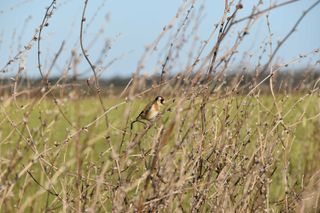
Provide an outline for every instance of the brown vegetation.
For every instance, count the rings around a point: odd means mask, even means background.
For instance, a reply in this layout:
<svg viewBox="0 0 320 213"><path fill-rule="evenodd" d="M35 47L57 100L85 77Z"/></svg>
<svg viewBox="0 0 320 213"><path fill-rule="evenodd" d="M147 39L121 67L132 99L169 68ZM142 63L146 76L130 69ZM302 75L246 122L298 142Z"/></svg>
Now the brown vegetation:
<svg viewBox="0 0 320 213"><path fill-rule="evenodd" d="M268 18L270 11L295 3L300 0L290 0L266 6L260 0L249 15L239 17L238 12L247 6L239 1L225 0L224 13L207 40L202 43L188 34L191 27L194 36L200 21L201 9L195 11L197 1L184 1L177 12L153 43L148 46L131 78L107 80L100 79L99 63L95 64L87 53L84 30L86 20L86 7L90 2L85 0L79 32L81 50L78 54L73 50L66 66L56 79L50 78L50 72L64 48L62 44L48 68L43 67L41 43L44 34L55 11L57 2L53 0L46 10L44 17L32 40L3 67L2 72L10 72L11 66L21 61L24 53L37 47L37 62L41 80L32 80L23 76L24 68L20 67L12 78L2 78L0 87L1 103L0 138L0 208L2 212L51 211L71 212L243 212L319 212L320 150L320 78L316 66L307 67L301 71L289 72L287 67L306 58L319 55L319 47L282 64L275 63L274 59L278 51L308 14L320 1L314 1L297 20L290 31L276 45L272 41L272 32ZM243 64L238 64L239 70L234 70L232 63L239 46L247 37L252 26L262 17L267 19L266 26L269 30L269 39L265 42L261 57L266 54L269 58L264 64L262 60L254 67L247 67ZM167 103L159 118L145 128L138 125L130 131L130 123L144 104L153 97L160 94L165 97ZM160 70L154 78L139 74L161 42L170 33L171 37L162 49ZM80 60L84 60L89 64L93 77L82 81L75 70L74 75L68 75L69 69L75 69ZM181 58L180 54L187 42L192 43L188 60ZM184 62L184 68L174 73L173 68L179 60ZM222 45L229 36L234 42L227 48ZM241 23L236 35L231 32Z"/></svg>

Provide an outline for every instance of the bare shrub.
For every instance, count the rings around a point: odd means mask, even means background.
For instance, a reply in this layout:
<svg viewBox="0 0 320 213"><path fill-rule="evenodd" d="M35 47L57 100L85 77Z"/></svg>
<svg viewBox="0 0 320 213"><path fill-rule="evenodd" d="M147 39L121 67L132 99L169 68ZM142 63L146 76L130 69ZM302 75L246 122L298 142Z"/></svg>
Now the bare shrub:
<svg viewBox="0 0 320 213"><path fill-rule="evenodd" d="M95 20L86 17L86 9L91 2L84 0L79 32L79 44L77 48L66 50L66 41L62 42L48 66L44 66L42 44L46 30L57 9L57 1L53 0L47 8L42 21L29 42L10 59L0 71L4 73L17 72L11 77L2 77L0 89L1 101L0 140L0 209L4 212L48 211L71 212L280 212L319 212L320 110L319 94L320 76L313 64L297 73L292 72L288 66L319 55L319 47L282 63L274 62L279 50L295 31L302 21L320 2L314 0L293 24L289 32L277 43L273 42L272 24L269 19L269 12L296 3L300 0L289 0L281 3L268 5L258 0L251 13L244 16L238 14L247 5L241 1L225 0L224 11L218 23L211 29L211 35L204 41L199 41L197 34L204 6L195 1L184 1L174 16L155 40L147 46L132 76L128 80L117 79L110 81L101 79L102 72L120 58L116 58L105 63L103 59L111 44L107 40L101 50L101 58L95 59L89 55L90 43L87 39L85 31ZM234 58L238 56L239 47L248 37L252 28L261 19L265 19L265 26L268 30L267 41L262 42L257 64L250 68L245 62L235 65ZM156 95L165 96L166 104L158 118L145 128L136 124L131 131L130 124L145 104ZM37 49L37 65L41 80L27 78L24 62L26 55L31 49ZM70 56L61 68L61 75L54 79L50 75L63 51L68 51ZM152 56L156 57L155 74L148 77L142 72ZM77 67L83 63L88 63L93 76L82 80ZM187 60L182 56L184 51L188 52ZM155 56L156 49L161 50L159 55Z"/></svg>

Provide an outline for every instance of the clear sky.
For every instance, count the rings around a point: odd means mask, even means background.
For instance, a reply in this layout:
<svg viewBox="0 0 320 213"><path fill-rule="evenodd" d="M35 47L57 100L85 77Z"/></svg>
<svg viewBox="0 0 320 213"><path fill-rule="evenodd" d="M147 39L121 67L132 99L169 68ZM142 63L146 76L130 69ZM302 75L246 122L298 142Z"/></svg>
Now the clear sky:
<svg viewBox="0 0 320 213"><path fill-rule="evenodd" d="M157 37L164 27L175 15L179 6L187 1L179 0L163 0L159 1L153 0L89 0L86 18L85 35L85 47L90 45L89 54L93 62L98 57L106 40L112 43L110 51L102 57L105 65L116 58L120 58L104 71L103 76L125 76L134 72L146 45L150 44ZM24 46L28 43L37 28L40 24L45 12L45 8L52 2L48 0L0 0L0 68ZM48 27L43 34L42 48L44 69L48 68L55 54L64 40L66 44L56 66L53 70L53 75L60 75L61 69L69 57L73 48L80 54L79 41L79 30L82 10L84 1L80 0L57 0L57 7ZM282 48L277 55L277 60L284 61L293 59L301 53L306 53L320 47L320 4L302 21L295 33ZM276 46L276 42L285 36L305 9L309 7L316 0L302 0L296 3L275 10L270 13L270 22L273 35L273 45ZM195 15L201 5L205 5L201 18L198 34L199 42L205 40L209 35L214 25L218 23L223 12L224 0L195 0ZM254 55L259 53L260 44L268 38L266 18L262 17L255 25L239 49L242 53L249 52ZM36 60L36 44L25 56L25 60L19 62L26 64L26 71L28 76L39 76ZM163 54L155 52L152 56L148 65L142 72L146 73L157 72L160 68L158 61L163 60ZM243 0L244 9L238 13L239 18L249 14L253 6L259 0ZM84 72L84 78L91 75L88 65L83 63L79 68L80 72ZM284 2L280 0L276 1L266 0L261 8L265 8L270 4ZM186 63L188 53L186 52L179 62L181 66ZM227 46L237 32L233 32L223 45ZM12 65L8 73L12 75L16 74L16 65ZM307 64L314 59L306 59L297 65L303 65ZM98 38L96 36L100 29L104 30ZM254 65L257 63L256 59L249 62Z"/></svg>

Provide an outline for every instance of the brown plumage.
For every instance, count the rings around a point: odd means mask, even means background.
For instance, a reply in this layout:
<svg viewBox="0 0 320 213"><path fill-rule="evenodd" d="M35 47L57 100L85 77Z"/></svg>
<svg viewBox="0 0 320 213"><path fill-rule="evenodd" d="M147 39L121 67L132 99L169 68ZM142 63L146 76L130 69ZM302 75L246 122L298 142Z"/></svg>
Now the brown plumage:
<svg viewBox="0 0 320 213"><path fill-rule="evenodd" d="M133 124L136 122L138 122L142 123L146 125L146 123L141 120L145 120L149 122L153 121L158 115L159 115L161 106L164 104L164 98L161 96L157 96L154 100L147 105L145 107L137 117L131 124L131 129L133 128Z"/></svg>

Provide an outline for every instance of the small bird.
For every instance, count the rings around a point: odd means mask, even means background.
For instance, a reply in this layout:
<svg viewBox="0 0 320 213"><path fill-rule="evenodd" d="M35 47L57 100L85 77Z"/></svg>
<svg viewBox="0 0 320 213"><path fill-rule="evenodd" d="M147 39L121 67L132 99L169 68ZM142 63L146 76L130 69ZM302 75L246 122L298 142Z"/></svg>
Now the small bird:
<svg viewBox="0 0 320 213"><path fill-rule="evenodd" d="M131 124L131 129L133 128L133 124L136 122L140 122L146 125L146 123L141 120L145 120L149 122L150 122L154 121L157 116L158 116L160 112L160 108L162 107L165 102L163 97L161 96L157 96L154 100L147 105L146 106L137 117Z"/></svg>

